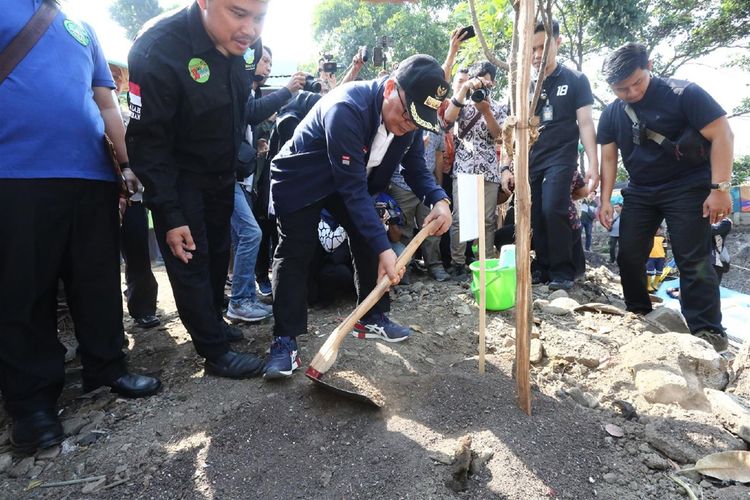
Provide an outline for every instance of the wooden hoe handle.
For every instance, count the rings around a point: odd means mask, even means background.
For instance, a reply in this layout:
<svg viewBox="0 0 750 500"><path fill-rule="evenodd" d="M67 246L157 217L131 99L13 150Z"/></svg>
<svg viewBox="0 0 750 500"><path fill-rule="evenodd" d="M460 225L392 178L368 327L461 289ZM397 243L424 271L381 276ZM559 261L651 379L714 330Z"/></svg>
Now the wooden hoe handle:
<svg viewBox="0 0 750 500"><path fill-rule="evenodd" d="M317 379L330 368L336 359L339 348L345 337L352 329L357 321L366 314L385 293L391 285L390 280L387 275L381 278L377 285L368 295L348 316L330 335L312 361L307 371L307 375ZM430 224L422 228L410 242L398 258L395 266L397 272L403 269L408 263L418 247L437 227L438 221L434 219Z"/></svg>

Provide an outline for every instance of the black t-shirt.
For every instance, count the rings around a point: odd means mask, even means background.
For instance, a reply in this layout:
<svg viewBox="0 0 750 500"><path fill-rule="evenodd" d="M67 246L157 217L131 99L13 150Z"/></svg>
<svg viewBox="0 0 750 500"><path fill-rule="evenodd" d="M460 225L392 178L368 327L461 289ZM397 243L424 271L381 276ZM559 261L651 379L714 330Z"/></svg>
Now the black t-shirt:
<svg viewBox="0 0 750 500"><path fill-rule="evenodd" d="M544 80L541 95L535 113L540 119L540 133L539 137L530 150L530 170L542 169L554 165L575 165L577 161L578 150L579 132L576 113L579 108L593 104L593 97L588 79L584 74L558 64L554 72ZM544 110L551 106L551 116Z"/></svg>
<svg viewBox="0 0 750 500"><path fill-rule="evenodd" d="M629 174L631 184L646 187L664 186L671 183L704 182L711 177L709 161L691 168L677 160L654 141L648 140L640 145L634 145L632 138L632 122L625 112L625 103L619 99L606 107L600 118L596 140L600 144L616 143L622 155L624 165ZM698 131L726 113L720 105L704 90L696 84L684 81L652 77L644 97L638 102L631 105L640 121L645 123L646 127L660 133L671 140L675 140L688 125Z"/></svg>

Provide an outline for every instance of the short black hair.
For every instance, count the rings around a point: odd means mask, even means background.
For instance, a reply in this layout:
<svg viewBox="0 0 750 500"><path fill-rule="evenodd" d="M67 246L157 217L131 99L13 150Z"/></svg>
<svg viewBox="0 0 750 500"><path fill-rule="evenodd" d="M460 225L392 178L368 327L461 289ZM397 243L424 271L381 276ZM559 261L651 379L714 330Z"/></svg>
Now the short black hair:
<svg viewBox="0 0 750 500"><path fill-rule="evenodd" d="M551 22L553 37L560 37L560 31L559 22L553 19ZM545 31L545 27L543 21L538 21L536 25L535 24L534 34Z"/></svg>
<svg viewBox="0 0 750 500"><path fill-rule="evenodd" d="M493 81L495 80L497 71L497 67L488 61L482 61L472 65L469 69L468 73L470 78L474 78L486 75L489 75Z"/></svg>
<svg viewBox="0 0 750 500"><path fill-rule="evenodd" d="M649 54L646 46L640 43L628 42L616 49L613 53L608 56L603 65L603 74L607 83L611 85L619 82L625 79L638 69L648 69Z"/></svg>
<svg viewBox="0 0 750 500"><path fill-rule="evenodd" d="M273 55L272 51L270 47L266 45L264 45L262 46L263 50L267 51L270 56L273 57Z"/></svg>

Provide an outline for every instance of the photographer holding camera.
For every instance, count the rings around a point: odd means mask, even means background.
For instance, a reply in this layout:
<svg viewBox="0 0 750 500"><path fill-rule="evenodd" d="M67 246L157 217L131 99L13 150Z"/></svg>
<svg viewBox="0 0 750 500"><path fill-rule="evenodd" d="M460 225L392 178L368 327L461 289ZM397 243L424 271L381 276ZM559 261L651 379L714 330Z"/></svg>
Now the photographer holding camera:
<svg viewBox="0 0 750 500"><path fill-rule="evenodd" d="M490 98L490 91L494 86L497 68L486 60L472 66L469 70L468 79L458 86L454 87L454 94L445 112L445 121L455 123L455 136L457 142L453 172L453 179L458 173L479 174L484 175L485 199L484 216L486 241L493 241L496 224L496 209L498 193L500 186L500 169L494 144L496 139L501 136L501 125L507 116L507 108ZM466 243L459 240L458 186L454 181L453 188L453 221L450 232L451 246L452 274L456 277L463 277L468 275L465 259ZM494 250L492 245L487 245L487 256L491 257ZM457 73L456 80L461 79L461 73Z"/></svg>

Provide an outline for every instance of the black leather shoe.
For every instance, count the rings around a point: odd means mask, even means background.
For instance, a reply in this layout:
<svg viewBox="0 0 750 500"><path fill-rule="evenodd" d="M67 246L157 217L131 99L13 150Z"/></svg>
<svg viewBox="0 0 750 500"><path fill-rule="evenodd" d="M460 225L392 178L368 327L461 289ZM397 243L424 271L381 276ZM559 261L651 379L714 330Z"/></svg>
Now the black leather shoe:
<svg viewBox="0 0 750 500"><path fill-rule="evenodd" d="M101 386L106 386L110 387L112 391L122 396L129 398L138 398L150 396L158 392L162 386L161 381L157 378L128 372L123 375L112 382L108 383L91 383L84 380L83 390L85 394Z"/></svg>
<svg viewBox="0 0 750 500"><path fill-rule="evenodd" d="M205 370L207 374L223 377L237 379L243 379L255 377L262 375L264 370L264 363L261 359L250 353L238 353L231 350L212 360L206 359L205 364Z"/></svg>
<svg viewBox="0 0 750 500"><path fill-rule="evenodd" d="M232 325L222 321L222 330L225 336L229 342L234 342L244 340L244 335L242 331L238 326Z"/></svg>
<svg viewBox="0 0 750 500"><path fill-rule="evenodd" d="M133 319L136 326L146 329L155 327L161 325L160 320L154 315L147 315L142 317Z"/></svg>
<svg viewBox="0 0 750 500"><path fill-rule="evenodd" d="M26 455L32 454L37 450L51 447L61 443L64 438L64 432L56 413L52 408L48 410L41 410L22 418L14 419L12 425L12 430L10 438L13 451L17 454Z"/></svg>

